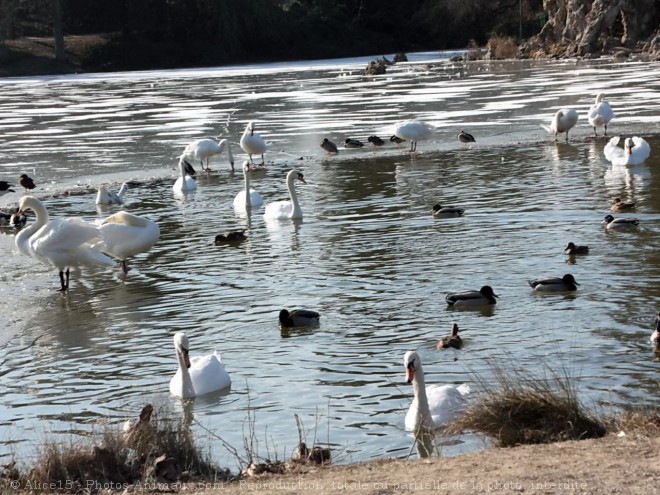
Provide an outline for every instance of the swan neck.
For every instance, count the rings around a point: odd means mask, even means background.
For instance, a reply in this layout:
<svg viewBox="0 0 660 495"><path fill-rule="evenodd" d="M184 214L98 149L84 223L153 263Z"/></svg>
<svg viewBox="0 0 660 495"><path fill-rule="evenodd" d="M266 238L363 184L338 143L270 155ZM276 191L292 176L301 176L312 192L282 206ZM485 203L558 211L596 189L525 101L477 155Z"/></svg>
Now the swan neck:
<svg viewBox="0 0 660 495"><path fill-rule="evenodd" d="M195 394L191 376L185 362L182 351L177 348L176 350L177 358L179 364L179 368L181 372L181 376L182 394L183 397L193 397Z"/></svg>
<svg viewBox="0 0 660 495"><path fill-rule="evenodd" d="M419 426L433 427L430 409L429 408L428 400L425 387L425 382L423 369L420 362L415 368L415 373L413 383L413 389L414 395L417 400L417 405L419 417Z"/></svg>
<svg viewBox="0 0 660 495"><path fill-rule="evenodd" d="M246 208L250 208L251 207L250 186L249 171L244 168L243 170L245 187L245 202Z"/></svg>
<svg viewBox="0 0 660 495"><path fill-rule="evenodd" d="M293 207L292 214L295 216L300 216L300 207L299 202L295 188L294 182L296 177L296 173L292 173L289 177L287 181L287 186Z"/></svg>
<svg viewBox="0 0 660 495"><path fill-rule="evenodd" d="M35 214L35 220L29 227L21 229L21 232L17 233L17 238L28 238L42 227L47 223L49 219L49 215L47 210L43 204L39 202L33 202L27 209L32 209Z"/></svg>

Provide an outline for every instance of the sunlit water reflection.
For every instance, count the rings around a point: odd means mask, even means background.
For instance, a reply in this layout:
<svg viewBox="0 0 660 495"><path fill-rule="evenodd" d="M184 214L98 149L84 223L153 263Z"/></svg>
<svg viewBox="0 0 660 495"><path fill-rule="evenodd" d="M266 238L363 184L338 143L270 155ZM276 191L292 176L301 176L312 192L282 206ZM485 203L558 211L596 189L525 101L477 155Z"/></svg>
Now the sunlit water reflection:
<svg viewBox="0 0 660 495"><path fill-rule="evenodd" d="M413 440L403 430L403 418L411 398L411 387L403 383L403 352L414 347L422 355L428 382L453 383L491 381L493 360L510 370L566 369L578 383L585 402L607 405L657 404L659 364L648 342L660 298L658 240L660 189L656 175L658 152L638 168L613 167L603 158L604 139L593 140L584 114L598 91L605 91L617 114L609 133L658 134L660 118L659 68L645 64L600 62L584 63L403 64L374 79L361 76L362 62L340 61L330 64L258 67L0 80L1 180L13 180L24 171L33 176L52 216L78 215L93 221L119 209L97 209L92 191L102 182L135 181L123 208L159 222L162 238L150 252L136 257L127 281L105 268L75 271L67 297L55 292L57 272L17 253L11 230L1 235L3 316L0 414L2 455L29 458L43 440L100 430L136 414L146 401L181 411L181 402L168 395L168 383L177 366L170 337L181 329L190 335L192 355L219 350L234 382L230 391L197 399L191 406L198 438L210 445L219 464L236 462L217 437L242 450L249 408L253 408L262 455L289 456L297 441L295 412L313 437L332 446L339 462L408 454ZM261 207L248 216L235 214L231 201L244 185L239 165L232 174L224 156L212 160L213 175L199 178L199 190L182 198L172 194L176 157L191 139L220 135L230 139L238 165L244 159L237 142L248 120L272 143L266 170L253 172L252 185L268 201L286 198L285 173L293 166L303 172L308 183L297 185L304 221L265 223ZM325 157L318 144L324 136L342 144L346 137L387 136L391 123L416 116L439 127L414 157L389 143L381 149L341 150L337 157ZM501 297L496 307L486 312L448 310L443 299L448 291L478 288L489 283ZM615 195L637 203L641 227L632 233L605 232L600 223ZM562 105L574 105L583 116L569 143L555 142L539 127ZM536 295L526 286L528 278L572 272L581 285L575 295ZM276 322L280 308L312 308L323 314L319 328L281 331ZM457 321L465 343L463 351L435 351L436 341L447 333ZM433 220L429 211L435 202L466 208L463 218ZM238 245L213 246L216 233L245 228L248 240ZM450 454L477 449L483 442L468 434L442 451ZM591 255L569 259L562 250L570 240L590 246ZM474 133L478 144L465 148L455 139L460 128ZM21 190L0 198L2 208L14 206ZM660 140L649 138L653 150L660 148Z"/></svg>

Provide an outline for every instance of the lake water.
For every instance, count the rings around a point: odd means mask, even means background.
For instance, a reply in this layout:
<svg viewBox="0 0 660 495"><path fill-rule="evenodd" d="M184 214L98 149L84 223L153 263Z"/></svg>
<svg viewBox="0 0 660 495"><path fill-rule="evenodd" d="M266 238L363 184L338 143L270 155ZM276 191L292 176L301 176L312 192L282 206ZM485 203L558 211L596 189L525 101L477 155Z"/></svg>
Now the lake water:
<svg viewBox="0 0 660 495"><path fill-rule="evenodd" d="M403 354L416 348L424 361L427 383L470 383L476 396L480 380L492 382L494 365L536 376L546 367L571 374L585 403L607 409L658 404L659 362L648 341L660 301L660 139L660 65L599 61L524 62L451 64L445 54L418 54L414 62L397 65L378 78L360 75L368 59L360 59L208 69L0 79L0 180L16 181L21 172L33 177L51 216L80 216L94 221L120 209L94 205L97 185L134 181L123 208L159 222L162 238L150 252L136 257L126 282L113 269L89 268L73 272L69 294L58 294L57 271L19 254L9 228L0 234L3 310L0 316L0 460L14 456L29 463L45 439L69 439L116 427L148 402L191 419L200 444L209 447L217 463L235 469L236 461L219 437L242 452L252 413L259 455L286 459L299 441L294 413L301 418L308 439L330 444L338 463L409 454L412 440L402 427L413 389L404 383ZM252 172L252 185L268 201L286 198L285 175L293 166L305 174L307 184L298 184L304 221L265 223L261 208L248 216L235 214L231 201L243 185L239 139L249 120L271 145L265 170ZM168 383L177 368L171 335L184 329L190 337L192 356L218 349L232 378L232 390L183 403L169 395ZM585 113L598 92L604 91L617 112L608 133L646 136L654 150L644 166L612 167L603 157L604 138L594 140ZM231 140L237 166L233 173L223 155L212 160L213 174L199 177L199 190L183 198L172 195L177 156L192 139L221 135ZM318 145L325 136L341 145L346 138L389 137L391 123L415 117L435 125L438 131L411 156L405 145L342 151L327 157ZM491 284L500 298L495 308L485 312L448 310L443 297L450 291L474 289ZM636 202L640 228L632 233L607 233L600 224L615 196ZM581 285L576 294L538 296L528 287L527 279L571 272ZM582 116L567 142L556 142L542 128L560 106L574 106ZM281 308L312 308L323 315L318 328L280 331L276 317ZM460 351L434 349L456 321L466 346ZM463 218L434 220L429 211L436 202L466 208ZM467 434L442 449L449 455L482 448L483 441ZM248 240L236 246L213 246L216 233L245 228ZM570 259L562 251L568 241L590 245L591 255ZM455 139L461 128L475 135L478 143L466 148ZM1 209L11 209L23 193L0 197Z"/></svg>

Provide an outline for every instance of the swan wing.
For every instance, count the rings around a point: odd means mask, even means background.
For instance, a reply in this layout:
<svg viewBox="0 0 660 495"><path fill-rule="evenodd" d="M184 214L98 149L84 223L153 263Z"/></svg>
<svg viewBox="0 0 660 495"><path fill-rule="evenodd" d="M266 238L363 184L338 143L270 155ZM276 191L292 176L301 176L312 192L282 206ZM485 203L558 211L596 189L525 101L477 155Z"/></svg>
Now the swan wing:
<svg viewBox="0 0 660 495"><path fill-rule="evenodd" d="M637 165L643 163L650 155L650 146L647 141L640 137L634 136L632 140L635 146L633 148L631 155L630 164Z"/></svg>
<svg viewBox="0 0 660 495"><path fill-rule="evenodd" d="M452 385L428 385L426 390L429 406L434 424L437 428L455 419L464 413L467 407L467 396L470 388L466 385L461 385L462 388Z"/></svg>
<svg viewBox="0 0 660 495"><path fill-rule="evenodd" d="M123 259L148 250L159 240L160 230L155 222L150 221L147 225L142 227L117 223L110 223L102 225L100 228L105 244L105 251L119 259Z"/></svg>
<svg viewBox="0 0 660 495"><path fill-rule="evenodd" d="M203 395L229 387L232 383L218 353L208 355L199 357L192 360L189 371L195 392L197 396Z"/></svg>
<svg viewBox="0 0 660 495"><path fill-rule="evenodd" d="M267 204L264 213L264 217L272 219L284 219L288 218L292 214L293 208L291 201L278 201Z"/></svg>

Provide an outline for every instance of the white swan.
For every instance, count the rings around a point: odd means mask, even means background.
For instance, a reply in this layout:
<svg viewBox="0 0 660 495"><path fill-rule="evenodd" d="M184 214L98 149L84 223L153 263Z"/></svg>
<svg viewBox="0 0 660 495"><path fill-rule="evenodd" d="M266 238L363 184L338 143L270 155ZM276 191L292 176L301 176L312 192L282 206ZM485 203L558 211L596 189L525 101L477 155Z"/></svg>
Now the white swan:
<svg viewBox="0 0 660 495"><path fill-rule="evenodd" d="M419 432L421 428L431 431L444 425L459 417L465 412L467 405L466 397L470 390L468 385L464 384L459 386L449 385L433 385L425 386L424 374L420 357L415 351L408 351L404 356L404 366L406 370L406 382L413 384L414 399L405 417L405 430Z"/></svg>
<svg viewBox="0 0 660 495"><path fill-rule="evenodd" d="M604 148L604 154L607 160L614 165L640 165L649 157L651 149L649 144L643 138L635 136L631 138L626 138L624 142L624 148L620 148L618 144L621 138L617 136L610 139Z"/></svg>
<svg viewBox="0 0 660 495"><path fill-rule="evenodd" d="M595 136L597 136L596 128L604 125L604 135L607 136L607 126L614 116L614 113L608 101L604 99L604 93L599 93L596 98L594 104L590 107L588 115L588 121L593 127Z"/></svg>
<svg viewBox="0 0 660 495"><path fill-rule="evenodd" d="M258 133L254 133L254 123L250 121L247 125L239 143L242 150L249 155L250 162L253 163L252 155L261 155L263 165L265 164L264 159L264 154L268 148L268 145Z"/></svg>
<svg viewBox="0 0 660 495"><path fill-rule="evenodd" d="M435 130L433 126L424 122L415 120L410 120L394 124L393 133L396 136L401 139L408 140L411 142L410 152L416 151L418 141L429 139Z"/></svg>
<svg viewBox="0 0 660 495"><path fill-rule="evenodd" d="M305 183L304 175L296 170L294 169L287 173L287 186L290 197L290 201L278 201L267 204L264 213L264 217L268 219L299 219L303 217L303 215L297 196L294 185L294 181L297 179Z"/></svg>
<svg viewBox="0 0 660 495"><path fill-rule="evenodd" d="M190 398L199 396L224 389L231 385L231 380L217 352L196 358L191 362L189 355L189 341L187 335L181 331L174 335L173 340L179 366L177 371L170 381L170 393L175 396L183 398Z"/></svg>
<svg viewBox="0 0 660 495"><path fill-rule="evenodd" d="M573 127L574 127L578 120L578 114L576 110L571 108L562 108L556 112L551 122L550 127L548 127L541 123L541 125L546 131L555 135L555 142L557 139L557 135L561 133L566 133L566 141L568 141L568 131Z"/></svg>
<svg viewBox="0 0 660 495"><path fill-rule="evenodd" d="M186 163L184 159L180 157L178 165L180 172L181 176L176 180L173 186L173 191L179 194L183 194L197 189L197 183L191 176L187 174Z"/></svg>
<svg viewBox="0 0 660 495"><path fill-rule="evenodd" d="M246 160L243 164L243 170L245 189L237 193L233 203L235 210L246 211L253 207L257 207L263 205L263 198L258 192L250 187L250 181L249 177L250 171L250 163Z"/></svg>
<svg viewBox="0 0 660 495"><path fill-rule="evenodd" d="M105 205L122 204L124 195L128 189L128 183L123 183L117 193L110 191L103 185L99 186L98 193L97 192L96 203L98 205Z"/></svg>
<svg viewBox="0 0 660 495"><path fill-rule="evenodd" d="M69 284L69 269L76 266L102 264L115 265L113 260L100 251L103 246L101 232L97 227L79 218L60 218L50 219L47 210L41 201L31 196L24 196L19 202L20 213L30 209L34 211L36 216L35 222L28 227L21 230L16 236L15 243L20 252L58 269L61 285L60 291L67 291Z"/></svg>
<svg viewBox="0 0 660 495"><path fill-rule="evenodd" d="M192 159L200 161L203 170L210 170L209 165L209 161L212 156L223 153L226 148L228 160L231 166L231 169L234 170L234 162L229 141L225 139L223 139L219 142L214 139L207 138L196 140L187 145L180 157ZM204 162L206 162L206 169L204 166Z"/></svg>
<svg viewBox="0 0 660 495"><path fill-rule="evenodd" d="M127 258L148 250L159 240L160 230L158 224L152 220L134 215L125 211L121 211L110 216L103 221L99 228L101 232L105 246L102 251L120 260L122 272L125 276L129 270L126 262Z"/></svg>

